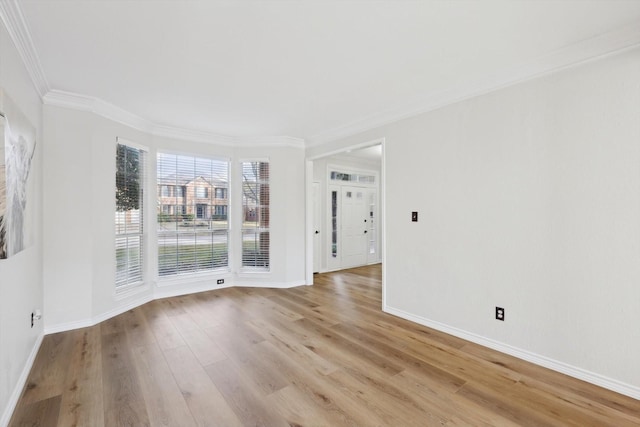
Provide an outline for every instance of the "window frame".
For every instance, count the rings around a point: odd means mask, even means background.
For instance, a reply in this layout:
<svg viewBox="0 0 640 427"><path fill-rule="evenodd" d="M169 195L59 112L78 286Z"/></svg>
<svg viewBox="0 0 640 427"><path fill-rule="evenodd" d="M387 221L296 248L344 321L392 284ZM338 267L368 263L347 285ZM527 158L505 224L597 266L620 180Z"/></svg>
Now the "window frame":
<svg viewBox="0 0 640 427"><path fill-rule="evenodd" d="M194 240L205 234L212 238L221 232L226 232L226 265L209 268L201 268L197 265L192 269L181 270L179 263L176 264L175 271L167 273L160 272L162 267L160 248L162 240L173 233L178 239L179 231L173 231L162 233L159 220L158 222L155 235L156 239L156 265L155 272L159 285L166 286L181 283L184 279L226 274L231 270L232 256L232 233L231 224L228 217L226 228L208 228L204 230L194 227L184 231L181 235L188 236L194 236ZM197 193L198 188L204 188L207 200L206 221L212 221L213 201L211 192L209 188L204 187L199 183L192 187L176 183L174 188L175 208L175 215L181 215L185 216L192 215L194 224L203 218L198 218L197 211L203 200ZM189 158L195 163L202 160L213 162L222 162L226 164L226 181L227 189L232 187L233 181L231 172L232 162L230 158L194 151L175 151L158 147L155 154L156 166L155 170L156 176L156 187L166 184L161 180L159 173L161 166L161 155ZM191 179L198 179L197 173ZM191 198L192 204L187 202ZM191 205L193 212L189 212ZM157 196L156 203L160 201ZM211 188L216 188L213 183Z"/></svg>
<svg viewBox="0 0 640 427"><path fill-rule="evenodd" d="M239 220L239 245L239 249L238 270L240 274L249 273L270 273L272 262L271 256L272 252L271 235L271 225L272 221L270 200L272 196L271 191L272 184L271 180L272 170L272 163L269 158L243 158L238 160L240 195L239 212L234 214ZM267 183L269 189L267 209L268 215L268 223L267 227L262 226L250 227L245 226L246 220L245 209L246 209L244 192L245 184L245 179L243 169L245 163L266 163L269 165ZM256 233L268 233L268 257L266 266L245 265L244 238L246 232L252 230Z"/></svg>
<svg viewBox="0 0 640 427"><path fill-rule="evenodd" d="M149 180L149 148L126 139L117 136L114 146L115 152L114 194L117 192L118 151L118 147L121 146L136 150L142 155L142 170L139 177L139 194L138 198L140 206L138 214L139 227L140 231L134 233L128 232L119 232L117 229L117 219L118 212L127 212L125 211L118 211L117 201L114 197L114 224L116 228L114 235L114 254L115 258L114 267L114 285L115 295L119 295L141 287L146 283L148 276L147 270L148 260L148 237L146 215L146 210ZM134 280L129 280L129 275L128 273L126 279L118 284L118 238L123 237L128 240L132 236L137 237L139 250L139 276ZM129 247L127 242L126 249L128 253Z"/></svg>

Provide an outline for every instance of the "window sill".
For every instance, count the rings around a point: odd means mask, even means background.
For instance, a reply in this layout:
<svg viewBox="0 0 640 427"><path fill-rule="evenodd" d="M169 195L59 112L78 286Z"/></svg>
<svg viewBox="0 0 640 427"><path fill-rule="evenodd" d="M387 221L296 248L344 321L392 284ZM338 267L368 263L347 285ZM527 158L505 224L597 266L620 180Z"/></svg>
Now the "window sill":
<svg viewBox="0 0 640 427"><path fill-rule="evenodd" d="M186 283L191 283L213 281L223 278L225 279L230 276L230 270L226 268L212 271L193 273L181 273L169 276L159 276L157 282L157 287L167 287L188 284Z"/></svg>

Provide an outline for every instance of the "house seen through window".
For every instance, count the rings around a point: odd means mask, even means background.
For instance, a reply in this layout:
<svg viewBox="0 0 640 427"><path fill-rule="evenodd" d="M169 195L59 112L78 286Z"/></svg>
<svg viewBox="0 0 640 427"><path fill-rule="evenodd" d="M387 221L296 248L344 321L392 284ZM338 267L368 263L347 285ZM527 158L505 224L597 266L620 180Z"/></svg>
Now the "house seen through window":
<svg viewBox="0 0 640 427"><path fill-rule="evenodd" d="M227 194L229 183L229 161L199 157L169 154L160 152L157 157L158 213L158 270L160 276L165 276L214 270L229 267L228 243L228 198L213 197L221 189ZM166 186L174 189L167 193L162 189Z"/></svg>
<svg viewBox="0 0 640 427"><path fill-rule="evenodd" d="M269 162L242 162L242 191L243 213L242 236L242 269L261 270L269 271L270 266L270 195L269 172Z"/></svg>

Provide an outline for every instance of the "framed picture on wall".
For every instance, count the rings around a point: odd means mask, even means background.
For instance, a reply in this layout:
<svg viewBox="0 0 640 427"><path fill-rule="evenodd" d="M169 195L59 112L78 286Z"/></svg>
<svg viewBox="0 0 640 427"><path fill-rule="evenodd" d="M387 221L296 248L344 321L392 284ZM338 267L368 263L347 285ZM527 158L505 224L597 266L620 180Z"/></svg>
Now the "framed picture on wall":
<svg viewBox="0 0 640 427"><path fill-rule="evenodd" d="M0 88L0 249L0 259L5 259L23 250L27 244L25 238L27 223L28 181L32 161L35 151L35 129Z"/></svg>

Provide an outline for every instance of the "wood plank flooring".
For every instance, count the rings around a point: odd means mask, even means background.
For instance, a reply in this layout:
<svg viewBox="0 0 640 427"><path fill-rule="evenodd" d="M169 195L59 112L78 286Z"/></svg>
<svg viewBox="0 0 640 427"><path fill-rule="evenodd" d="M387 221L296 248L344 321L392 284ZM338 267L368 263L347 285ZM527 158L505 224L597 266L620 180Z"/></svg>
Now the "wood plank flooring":
<svg viewBox="0 0 640 427"><path fill-rule="evenodd" d="M428 426L640 426L640 401L629 398L381 312L381 273L379 265L317 275L314 286L285 289L230 288L153 301L93 327L45 336L10 426L21 426Z"/></svg>

